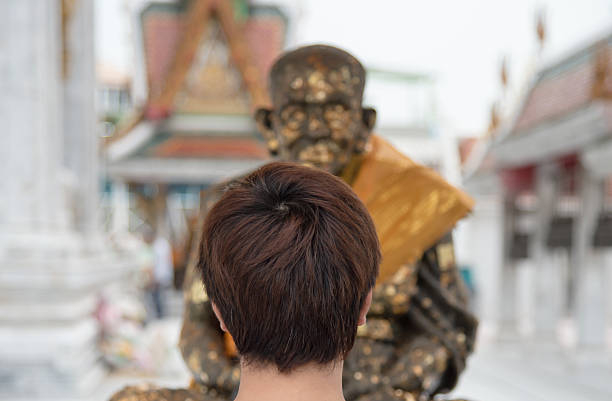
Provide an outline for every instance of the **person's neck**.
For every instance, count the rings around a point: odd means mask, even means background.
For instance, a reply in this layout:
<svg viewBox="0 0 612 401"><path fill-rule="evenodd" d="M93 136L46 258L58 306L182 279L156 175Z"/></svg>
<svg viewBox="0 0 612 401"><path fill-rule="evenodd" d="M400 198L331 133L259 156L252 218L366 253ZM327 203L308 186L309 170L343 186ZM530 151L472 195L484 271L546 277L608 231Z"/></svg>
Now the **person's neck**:
<svg viewBox="0 0 612 401"><path fill-rule="evenodd" d="M238 394L235 401L344 401L342 389L342 376L343 362L339 362L324 366L313 364L301 367L289 373L281 373L274 367L263 367L241 364L241 376Z"/></svg>

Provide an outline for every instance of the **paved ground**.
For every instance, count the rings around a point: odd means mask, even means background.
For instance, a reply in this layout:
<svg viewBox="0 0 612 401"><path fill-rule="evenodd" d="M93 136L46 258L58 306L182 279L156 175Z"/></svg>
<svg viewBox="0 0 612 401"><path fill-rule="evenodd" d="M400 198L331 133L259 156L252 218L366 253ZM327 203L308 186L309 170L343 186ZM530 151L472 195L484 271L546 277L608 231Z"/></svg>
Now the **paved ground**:
<svg viewBox="0 0 612 401"><path fill-rule="evenodd" d="M568 353L558 348L548 345L513 342L483 346L470 358L468 367L452 395L478 401L612 401L612 360L600 353L584 351ZM100 396L93 401L104 401L107 394L121 387L127 382L142 382L148 379L160 384L179 387L188 382L189 375L184 369L180 357L177 353L173 359L169 360L167 374L156 378L112 376L108 379Z"/></svg>
<svg viewBox="0 0 612 401"><path fill-rule="evenodd" d="M189 383L190 379L190 375L184 363L177 346L181 321L181 317L173 317L157 323L156 328L164 338L170 351L165 360L157 372L150 374L133 374L122 372L109 375L107 379L103 382L93 397L83 401L106 401L114 393L127 385L141 384L148 382L164 387L177 388L186 387Z"/></svg>
<svg viewBox="0 0 612 401"><path fill-rule="evenodd" d="M451 396L465 398L476 401L612 401L612 359L604 353L583 351L568 353L553 346L542 344L529 344L517 342L506 343L483 346L470 358L468 366L457 387ZM147 375L122 373L109 375L92 396L83 398L66 400L64 397L61 401L105 401L112 394L126 385L147 382L169 387L185 387L189 381L189 376L177 349L171 345L177 343L181 317L174 317L158 323L157 327L162 326L170 351L161 369L154 374ZM43 401L60 401L59 399L47 399Z"/></svg>
<svg viewBox="0 0 612 401"><path fill-rule="evenodd" d="M585 350L568 353L550 346L539 346L532 344L510 343L512 344L497 344L483 347L470 359L468 367L453 395L481 401L612 401L612 368L609 357L599 353L591 353Z"/></svg>

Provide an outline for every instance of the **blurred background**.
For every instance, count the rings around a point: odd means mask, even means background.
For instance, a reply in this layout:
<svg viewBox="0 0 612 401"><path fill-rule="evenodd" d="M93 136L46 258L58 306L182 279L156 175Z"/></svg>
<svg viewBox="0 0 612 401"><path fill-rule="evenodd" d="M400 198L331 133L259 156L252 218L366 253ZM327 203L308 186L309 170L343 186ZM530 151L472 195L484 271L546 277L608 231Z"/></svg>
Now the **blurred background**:
<svg viewBox="0 0 612 401"><path fill-rule="evenodd" d="M162 385L186 386L190 378L176 347L182 312L181 286L202 189L252 169L269 159L251 116L255 106L265 100L267 70L281 51L304 44L325 43L345 48L363 62L368 72L364 103L378 109L377 131L410 157L433 168L471 194L478 202L472 215L460 223L454 234L458 263L473 295L472 307L481 322L477 349L453 394L477 400L612 400L612 21L612 0L415 1L315 0L1 0L0 9L0 115L3 126L0 149L0 400L104 400L125 384L149 381ZM189 7L193 1L208 3L213 11L202 21Z"/></svg>

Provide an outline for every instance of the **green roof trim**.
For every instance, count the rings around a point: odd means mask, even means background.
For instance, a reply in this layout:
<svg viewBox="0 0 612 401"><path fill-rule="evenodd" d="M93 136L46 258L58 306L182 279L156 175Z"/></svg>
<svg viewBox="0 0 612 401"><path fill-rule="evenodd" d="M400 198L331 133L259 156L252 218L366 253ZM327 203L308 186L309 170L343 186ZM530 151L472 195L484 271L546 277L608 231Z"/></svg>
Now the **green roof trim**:
<svg viewBox="0 0 612 401"><path fill-rule="evenodd" d="M427 74L385 69L370 67L365 69L369 77L376 76L384 79L395 80L399 80L411 82L435 82L432 76Z"/></svg>

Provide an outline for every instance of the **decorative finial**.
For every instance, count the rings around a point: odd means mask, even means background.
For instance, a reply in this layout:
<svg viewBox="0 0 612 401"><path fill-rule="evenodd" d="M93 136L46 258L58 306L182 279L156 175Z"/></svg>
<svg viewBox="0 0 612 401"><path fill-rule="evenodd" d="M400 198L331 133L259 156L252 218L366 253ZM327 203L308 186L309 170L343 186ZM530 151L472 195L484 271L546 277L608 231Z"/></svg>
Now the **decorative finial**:
<svg viewBox="0 0 612 401"><path fill-rule="evenodd" d="M507 57L504 56L501 63L500 76L501 83L504 90L507 88L508 84L508 76L507 61Z"/></svg>
<svg viewBox="0 0 612 401"><path fill-rule="evenodd" d="M487 132L488 135L492 135L498 127L500 122L498 107L497 103L496 102L491 105L490 114L490 120Z"/></svg>
<svg viewBox="0 0 612 401"><path fill-rule="evenodd" d="M543 48L546 40L546 29L545 14L543 9L540 9L537 14L537 20L536 31L538 39L540 50Z"/></svg>

